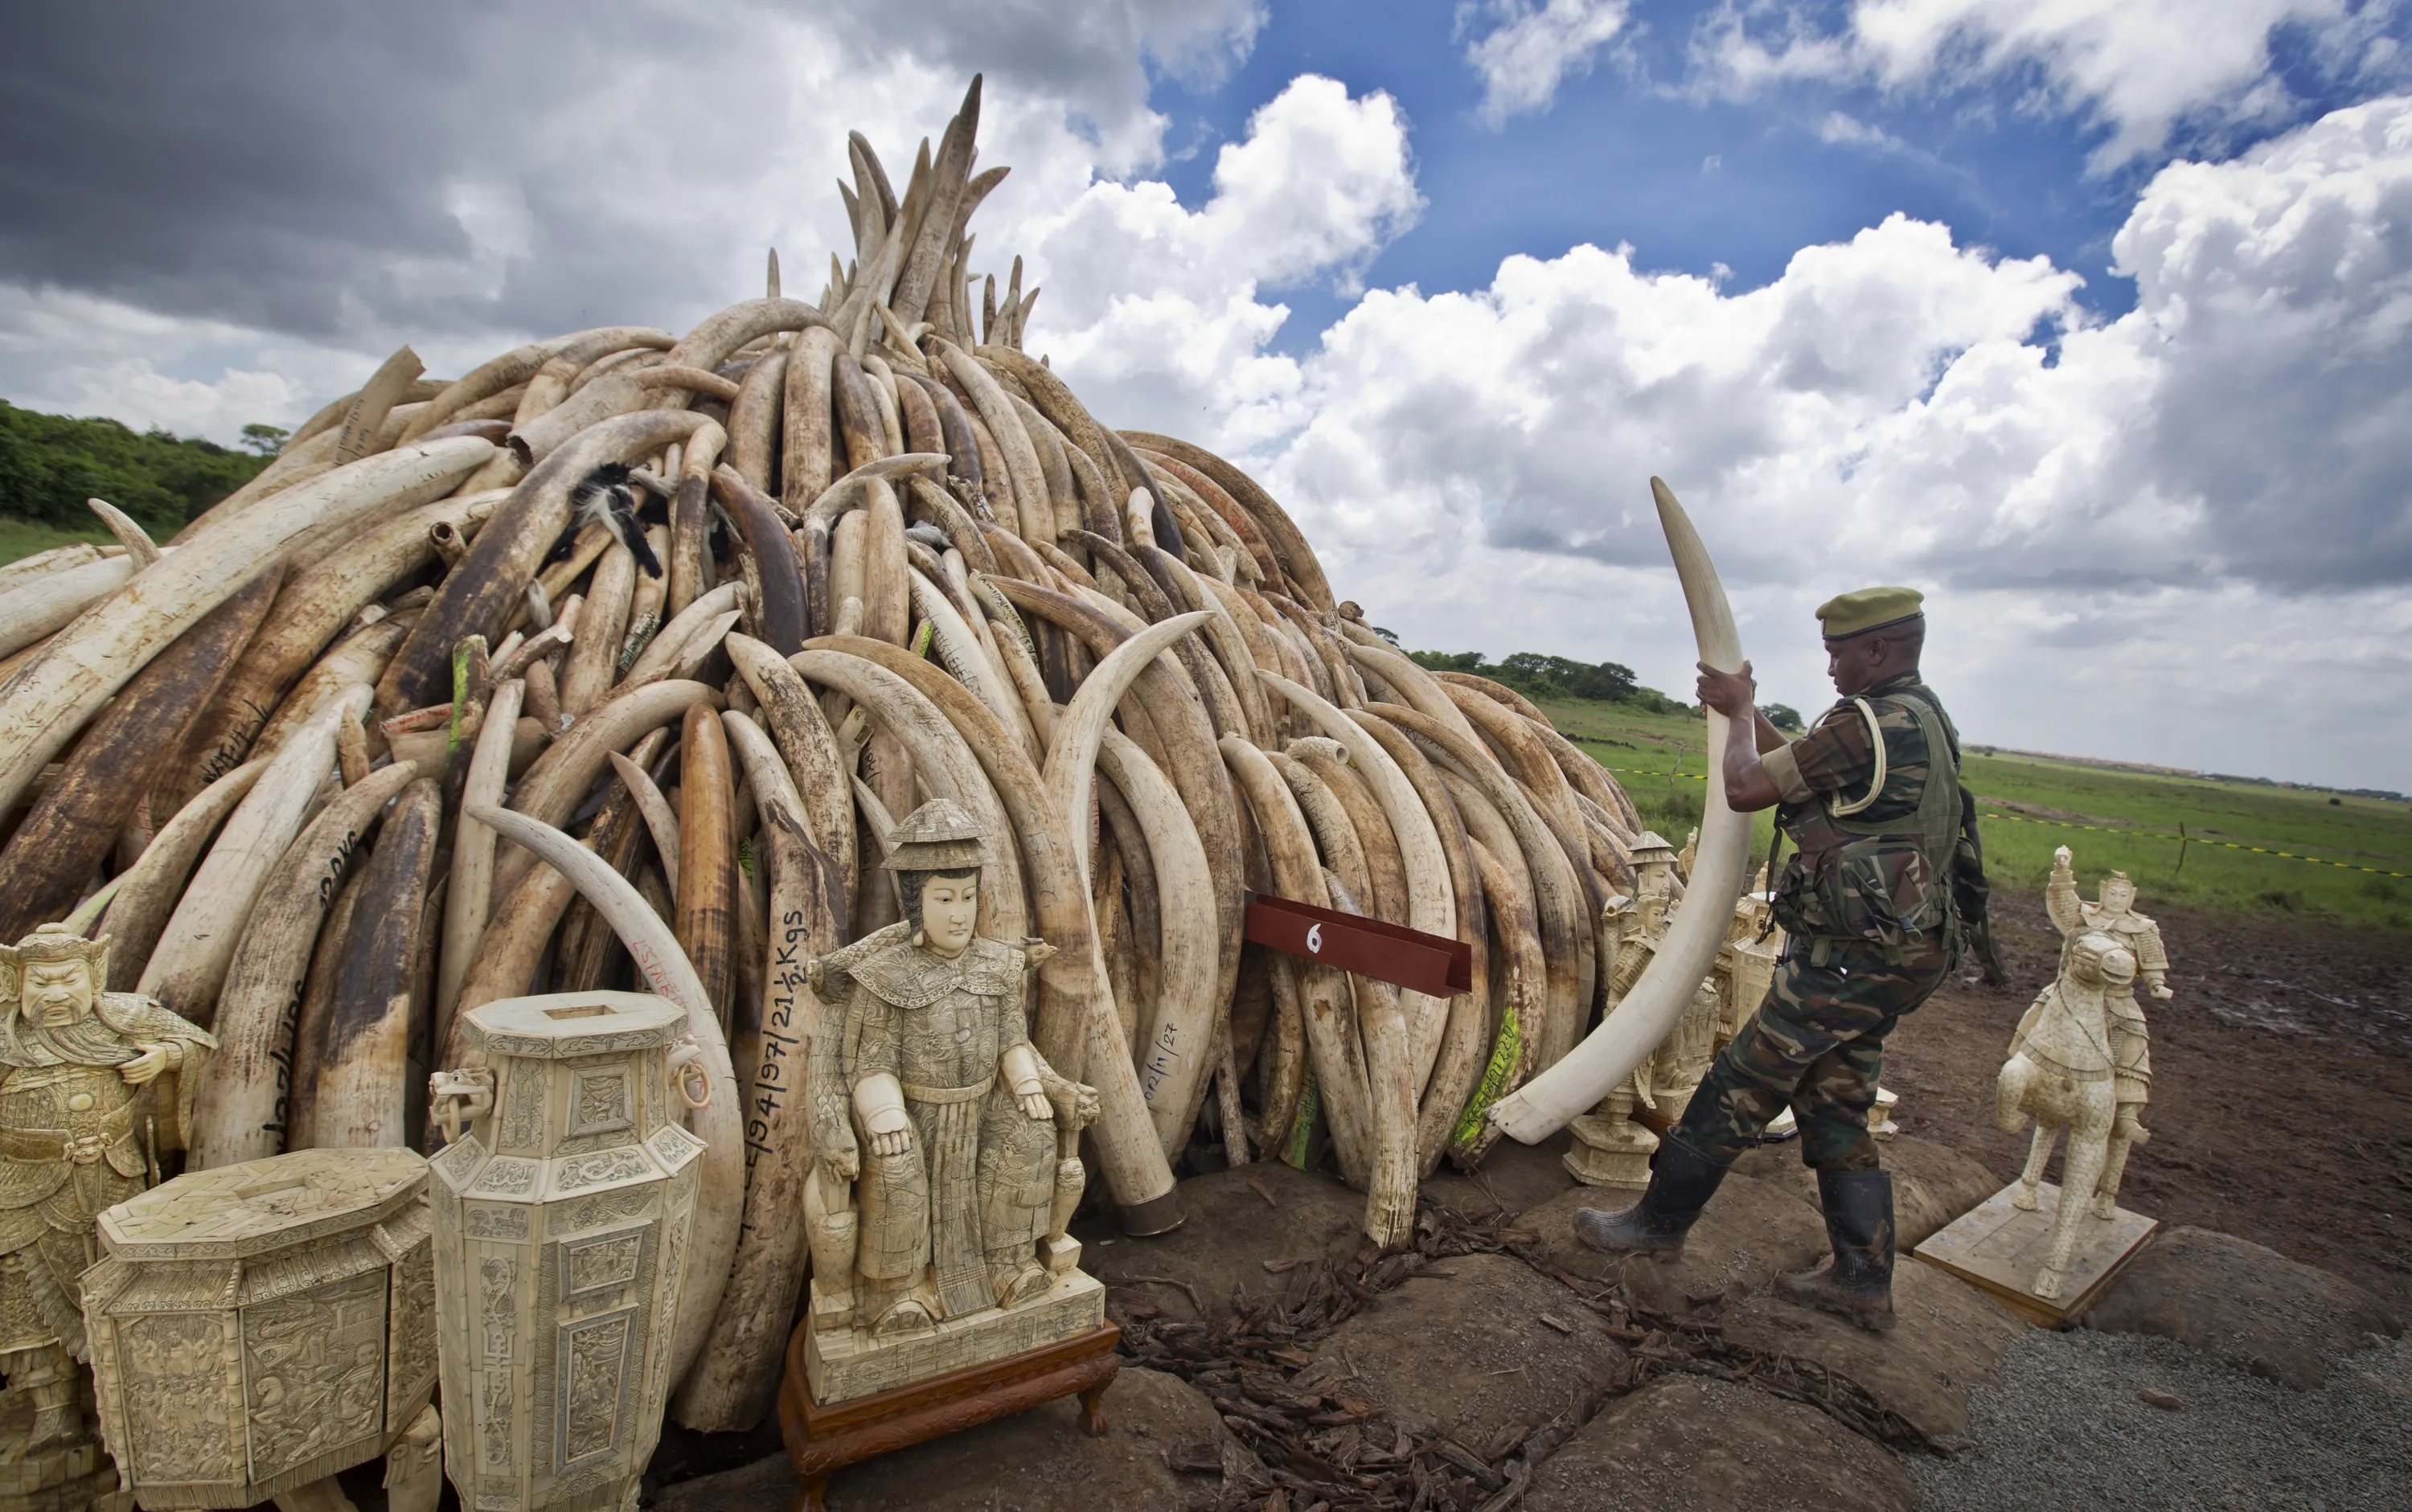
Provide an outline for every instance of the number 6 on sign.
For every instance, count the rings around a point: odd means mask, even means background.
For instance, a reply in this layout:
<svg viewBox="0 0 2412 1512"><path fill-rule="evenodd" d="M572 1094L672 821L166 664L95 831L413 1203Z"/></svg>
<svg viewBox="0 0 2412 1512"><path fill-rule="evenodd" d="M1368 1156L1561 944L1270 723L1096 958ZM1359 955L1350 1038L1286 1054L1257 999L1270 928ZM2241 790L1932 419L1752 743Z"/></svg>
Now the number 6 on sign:
<svg viewBox="0 0 2412 1512"><path fill-rule="evenodd" d="M1466 942L1437 936L1368 918L1275 897L1248 894L1243 936L1250 942L1437 997L1449 997L1471 989L1471 951Z"/></svg>

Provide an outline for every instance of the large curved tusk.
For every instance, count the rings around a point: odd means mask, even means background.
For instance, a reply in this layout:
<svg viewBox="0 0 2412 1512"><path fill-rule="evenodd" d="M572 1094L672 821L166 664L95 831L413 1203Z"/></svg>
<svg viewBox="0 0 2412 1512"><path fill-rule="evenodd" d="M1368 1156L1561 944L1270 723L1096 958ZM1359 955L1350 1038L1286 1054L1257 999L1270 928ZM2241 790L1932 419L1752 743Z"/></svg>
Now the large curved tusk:
<svg viewBox="0 0 2412 1512"><path fill-rule="evenodd" d="M803 963L842 938L846 887L829 855L813 844L800 796L773 741L742 712L720 716L733 749L757 796L767 846L772 926L767 946L758 1061L748 1071L746 1209L739 1246L706 1347L682 1387L672 1411L682 1424L704 1431L743 1431L756 1422L774 1385L807 1262L803 1184L813 1166L808 1101L802 1080L804 1047L812 1042L819 1006L805 987Z"/></svg>
<svg viewBox="0 0 2412 1512"><path fill-rule="evenodd" d="M1305 713L1322 731L1346 748L1356 768L1362 773L1395 833L1408 884L1408 926L1423 932L1454 939L1458 926L1448 865L1437 829L1418 793L1387 752L1341 710L1287 678L1259 668L1257 678ZM1413 1093L1419 1094L1437 1058L1449 1017L1448 1001L1419 992L1402 991L1402 1004L1408 1024Z"/></svg>
<svg viewBox="0 0 2412 1512"><path fill-rule="evenodd" d="M1140 825L1158 885L1162 991L1155 1005L1140 1005L1141 1035L1137 1052L1141 1092L1169 1162L1183 1153L1207 1089L1219 1005L1214 996L1219 950L1212 878L1202 844L1171 783L1129 739L1110 728L1101 732L1097 762L1123 794Z"/></svg>
<svg viewBox="0 0 2412 1512"><path fill-rule="evenodd" d="M459 820L455 829L437 973L433 1044L440 1049L449 1041L449 1027L475 949L491 918L496 842L493 832L474 820ZM467 806L501 803L526 684L513 677L493 687L466 771L460 801Z"/></svg>
<svg viewBox="0 0 2412 1512"><path fill-rule="evenodd" d="M831 324L817 308L796 300L775 297L742 301L706 317L671 345L663 365L691 367L711 371L751 341L765 335ZM650 408L683 409L693 397L687 389L670 388L652 390Z"/></svg>
<svg viewBox="0 0 2412 1512"><path fill-rule="evenodd" d="M456 496L364 526L345 526L330 536L328 553L308 564L301 559L318 533L297 543L267 617L191 724L177 754L154 785L154 802L182 800L212 778L247 756L272 713L361 610L437 560L430 530L446 526L465 536L507 495L498 492L468 497ZM382 674L383 663L368 681Z"/></svg>
<svg viewBox="0 0 2412 1512"><path fill-rule="evenodd" d="M140 524L107 501L96 498L87 498L86 503L109 531L126 550L128 558L138 572L159 559L160 550Z"/></svg>
<svg viewBox="0 0 2412 1512"><path fill-rule="evenodd" d="M1562 1061L1491 1108L1488 1117L1512 1138L1529 1145L1546 1138L1592 1107L1636 1068L1671 1031L1724 941L1749 862L1750 821L1728 806L1721 782L1711 780L1687 895L1643 974L1615 1010ZM1689 609L1700 659L1720 669L1738 670L1743 658L1728 603L1710 556L1678 501L1662 481L1653 477L1653 492ZM1709 768L1720 772L1729 730L1726 716L1707 711Z"/></svg>
<svg viewBox="0 0 2412 1512"><path fill-rule="evenodd" d="M240 804L271 763L256 759L229 771L174 812L164 823L132 866L119 875L119 890L106 916L113 943L108 985L109 991L133 991L184 890L193 867L222 821Z"/></svg>
<svg viewBox="0 0 2412 1512"><path fill-rule="evenodd" d="M1104 657L1081 686L1059 722L1045 771L1045 779L1057 814L1071 838L1083 879L1088 874L1088 815L1097 745L1118 702L1141 672L1176 640L1210 619L1210 611L1199 610L1169 618L1137 633Z"/></svg>
<svg viewBox="0 0 2412 1512"><path fill-rule="evenodd" d="M1010 732L1021 738L1025 747L1037 754L1039 743L1028 714L1017 696L1005 685L989 662L975 632L943 592L921 572L907 567L907 583L922 619L932 624L938 653L956 680L967 686Z"/></svg>
<svg viewBox="0 0 2412 1512"><path fill-rule="evenodd" d="M805 679L837 690L862 707L881 732L894 740L909 758L913 776L931 793L962 802L985 823L989 831L980 843L985 874L980 890L980 929L994 937L1020 939L1029 923L1028 904L1014 844L1016 831L974 749L938 707L898 674L862 656L816 648L817 642L788 661Z"/></svg>
<svg viewBox="0 0 2412 1512"><path fill-rule="evenodd" d="M18 938L71 910L169 757L177 738L224 679L233 657L259 624L277 591L280 569L272 565L148 665L92 724L0 854L0 937Z"/></svg>
<svg viewBox="0 0 2412 1512"><path fill-rule="evenodd" d="M329 699L277 754L201 864L168 923L160 945L145 967L136 990L203 1027L213 1021L216 1004L247 917L275 862L303 828L313 798L334 765L338 725L359 717L368 702L362 683Z"/></svg>
<svg viewBox="0 0 2412 1512"><path fill-rule="evenodd" d="M635 888L599 857L553 827L489 804L464 812L566 876L619 936L653 991L684 1007L712 1088L708 1106L691 1112L690 1123L707 1144L694 1219L693 1239L680 1295L669 1378L674 1384L683 1379L704 1341L728 1277L743 1214L744 1174L742 1108L727 1044L703 985L666 923Z"/></svg>
<svg viewBox="0 0 2412 1512"><path fill-rule="evenodd" d="M360 891L312 1087L316 1102L312 1144L318 1149L373 1149L406 1147L408 1115L415 968L430 919L425 906L443 807L441 785L432 778L419 777L404 789L381 825L375 847L360 875Z"/></svg>
<svg viewBox="0 0 2412 1512"><path fill-rule="evenodd" d="M651 730L684 717L686 710L699 702L720 703L719 690L686 680L664 680L612 697L576 725L532 764L513 789L513 808L552 827L565 822L602 773L610 752L624 750ZM492 886L494 895L507 896L535 863L524 852L506 847L498 851Z"/></svg>
<svg viewBox="0 0 2412 1512"><path fill-rule="evenodd" d="M380 770L337 797L287 849L250 914L220 994L215 1030L220 1049L204 1063L193 1113L185 1165L189 1170L208 1169L281 1153L288 1120L289 1075L297 1018L309 961L330 907L386 804L417 778L416 764L404 759Z"/></svg>

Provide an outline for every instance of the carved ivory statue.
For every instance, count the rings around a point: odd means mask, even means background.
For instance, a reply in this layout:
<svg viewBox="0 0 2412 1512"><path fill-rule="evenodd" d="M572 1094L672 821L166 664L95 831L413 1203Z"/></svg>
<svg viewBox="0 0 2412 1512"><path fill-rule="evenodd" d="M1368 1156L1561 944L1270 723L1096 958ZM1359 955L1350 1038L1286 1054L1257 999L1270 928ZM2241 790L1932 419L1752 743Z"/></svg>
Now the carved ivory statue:
<svg viewBox="0 0 2412 1512"><path fill-rule="evenodd" d="M1057 1075L1029 1043L1022 1011L1025 974L1052 951L1043 944L1014 946L977 936L981 826L959 804L937 799L897 824L886 867L896 873L904 918L810 964L807 979L822 1007L807 1071L817 1167L806 1193L814 1267L812 1309L816 1336L854 1329L881 1340L1046 1298L1079 1249L1063 1233L1084 1181L1077 1152L1078 1132L1097 1116L1095 1091Z"/></svg>
<svg viewBox="0 0 2412 1512"><path fill-rule="evenodd" d="M1713 1058L1724 1006L1715 972L1701 982L1670 1034L1635 1071L1606 1096L1592 1114L1574 1120L1575 1144L1564 1160L1568 1169L1587 1184L1640 1189L1648 1183L1650 1154L1657 1148L1657 1137L1631 1119L1637 1106L1671 1119L1679 1118ZM1604 922L1607 1011L1612 1013L1648 965L1668 928L1680 863L1672 848L1656 833L1645 831L1634 846L1635 897L1611 901Z"/></svg>
<svg viewBox="0 0 2412 1512"><path fill-rule="evenodd" d="M2014 1204L2024 1211L2037 1209L2039 1184L2054 1146L2065 1130L2069 1139L2048 1259L2030 1287L2039 1298L2058 1298L2081 1216L2110 1219L2128 1152L2150 1138L2139 1121L2150 1081L2147 1028L2132 993L2146 937L2156 964L2150 985L2156 997L2169 997L2157 931L2149 920L2129 911L2134 890L2123 875L2105 883L2101 905L2081 905L2077 899L2068 849L2061 847L2047 891L2048 909L2066 935L2060 973L2022 1018L1997 1081L1997 1124L2013 1133L2033 1114L2037 1127Z"/></svg>
<svg viewBox="0 0 2412 1512"><path fill-rule="evenodd" d="M95 1221L103 1211L158 1183L160 1153L183 1148L202 1062L216 1042L200 1029L144 996L106 992L109 940L88 941L54 923L0 952L0 1375L34 1404L31 1450L85 1436L75 1361L87 1354L76 1284L100 1256Z"/></svg>
<svg viewBox="0 0 2412 1512"><path fill-rule="evenodd" d="M2074 940L2089 930L2103 932L2117 940L2136 958L2137 975L2155 1001L2168 1002L2174 996L2167 982L2169 962L2156 922L2134 911L2136 888L2125 873L2115 871L2099 885L2096 903L2084 903L2077 892L2068 846L2055 850L2055 867L2046 889L2047 912L2065 936L2064 954ZM2118 1102L2124 1109L2148 1102L2150 1076L2146 1018L2131 989L2113 997L2109 1005ZM2118 1178L2114 1169L2110 1181L2115 1189ZM2109 1217L2106 1205L2099 1215Z"/></svg>
<svg viewBox="0 0 2412 1512"><path fill-rule="evenodd" d="M1787 942L1786 932L1772 922L1769 890L1763 871L1755 888L1745 890L1736 903L1725 943L1719 949L1710 978L1720 995L1721 1013L1715 1035L1718 1048L1735 1037L1766 996Z"/></svg>

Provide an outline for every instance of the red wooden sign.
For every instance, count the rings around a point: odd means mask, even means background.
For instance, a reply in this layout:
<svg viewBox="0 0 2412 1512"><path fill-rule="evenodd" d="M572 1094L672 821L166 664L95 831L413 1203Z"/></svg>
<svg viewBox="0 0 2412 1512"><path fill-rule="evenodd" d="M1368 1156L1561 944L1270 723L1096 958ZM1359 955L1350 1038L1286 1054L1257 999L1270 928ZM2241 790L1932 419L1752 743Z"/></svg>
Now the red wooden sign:
<svg viewBox="0 0 2412 1512"><path fill-rule="evenodd" d="M1471 990L1471 951L1466 943L1298 902L1250 893L1247 898L1243 935L1246 940L1432 996L1448 997Z"/></svg>

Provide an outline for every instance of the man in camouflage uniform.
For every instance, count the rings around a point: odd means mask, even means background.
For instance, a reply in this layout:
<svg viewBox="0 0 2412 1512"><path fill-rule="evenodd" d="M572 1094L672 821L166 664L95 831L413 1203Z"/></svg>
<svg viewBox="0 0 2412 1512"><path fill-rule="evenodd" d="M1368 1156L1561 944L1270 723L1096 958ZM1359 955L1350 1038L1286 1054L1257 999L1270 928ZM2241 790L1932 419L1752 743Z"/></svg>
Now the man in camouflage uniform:
<svg viewBox="0 0 2412 1512"><path fill-rule="evenodd" d="M1875 588L1837 596L1818 609L1839 701L1802 739L1788 743L1757 710L1749 666L1731 675L1702 666L1698 693L1704 703L1756 728L1756 740L1727 742L1723 776L1727 800L1738 812L1780 805L1776 821L1799 848L1777 887L1772 911L1789 936L1766 1000L1721 1053L1654 1159L1652 1182L1638 1205L1620 1213L1586 1210L1574 1220L1578 1237L1601 1251L1680 1256L1684 1237L1732 1164L1787 1105L1795 1109L1804 1163L1816 1169L1834 1261L1817 1271L1778 1282L1786 1296L1839 1313L1872 1329L1891 1325L1892 1189L1868 1129L1888 1034L1940 985L1958 959L1963 914L1982 912L1981 879L1972 814L1958 782L1958 736L1917 668L1924 633L1921 595L1905 588Z"/></svg>

